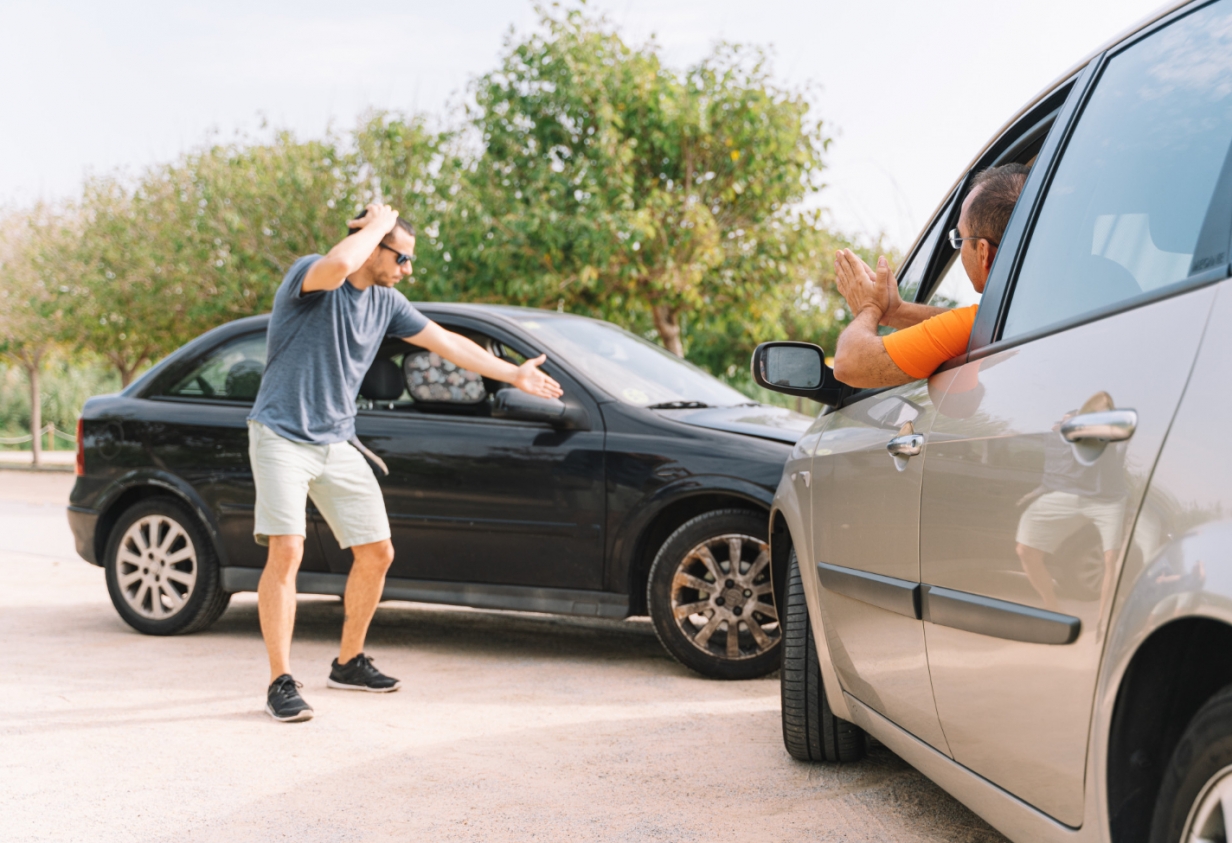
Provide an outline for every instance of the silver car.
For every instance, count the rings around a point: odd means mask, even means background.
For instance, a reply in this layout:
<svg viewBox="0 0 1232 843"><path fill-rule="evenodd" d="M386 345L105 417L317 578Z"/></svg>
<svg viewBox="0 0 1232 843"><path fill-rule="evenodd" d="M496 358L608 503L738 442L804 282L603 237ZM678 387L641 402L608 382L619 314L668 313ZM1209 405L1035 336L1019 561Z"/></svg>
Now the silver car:
<svg viewBox="0 0 1232 843"><path fill-rule="evenodd" d="M790 755L812 761L854 761L871 734L1015 841L1226 841L1232 821L1232 279L1232 0L1173 6L1101 50L1027 104L972 162L913 247L898 277L904 299L959 306L978 301L948 240L969 180L982 168L1015 161L1032 165L985 288L968 351L929 378L897 387L858 391L837 383L816 346L767 343L754 356L754 375L764 386L831 405L793 449L771 513L772 558L784 611L783 734Z"/></svg>

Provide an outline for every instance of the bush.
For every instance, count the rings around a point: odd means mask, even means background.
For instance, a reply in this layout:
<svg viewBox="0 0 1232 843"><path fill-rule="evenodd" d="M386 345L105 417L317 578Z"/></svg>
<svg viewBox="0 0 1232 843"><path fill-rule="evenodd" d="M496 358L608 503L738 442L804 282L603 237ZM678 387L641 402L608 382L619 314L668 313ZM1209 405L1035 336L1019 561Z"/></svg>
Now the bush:
<svg viewBox="0 0 1232 843"><path fill-rule="evenodd" d="M75 431L76 421L86 400L91 396L119 391L120 379L115 369L104 362L90 360L85 362L56 359L44 366L41 381L43 424L54 423L56 428L71 434ZM19 367L0 363L0 437L16 437L26 435L30 432L30 412L29 387L24 370ZM56 449L67 449L73 447L65 440L57 439ZM30 450L30 443L4 447Z"/></svg>

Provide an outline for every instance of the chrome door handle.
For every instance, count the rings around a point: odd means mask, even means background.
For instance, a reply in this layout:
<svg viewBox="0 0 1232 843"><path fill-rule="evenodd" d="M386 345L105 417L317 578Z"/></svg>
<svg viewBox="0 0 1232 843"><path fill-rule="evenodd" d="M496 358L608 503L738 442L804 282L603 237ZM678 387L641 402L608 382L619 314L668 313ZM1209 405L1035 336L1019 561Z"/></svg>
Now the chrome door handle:
<svg viewBox="0 0 1232 843"><path fill-rule="evenodd" d="M887 443L887 450L893 457L908 457L915 456L921 453L925 437L921 434L909 434L895 437Z"/></svg>
<svg viewBox="0 0 1232 843"><path fill-rule="evenodd" d="M1114 410L1077 415L1062 423L1060 433L1065 440L1073 443L1091 441L1113 442L1127 440L1134 434L1138 420L1138 415L1134 409Z"/></svg>

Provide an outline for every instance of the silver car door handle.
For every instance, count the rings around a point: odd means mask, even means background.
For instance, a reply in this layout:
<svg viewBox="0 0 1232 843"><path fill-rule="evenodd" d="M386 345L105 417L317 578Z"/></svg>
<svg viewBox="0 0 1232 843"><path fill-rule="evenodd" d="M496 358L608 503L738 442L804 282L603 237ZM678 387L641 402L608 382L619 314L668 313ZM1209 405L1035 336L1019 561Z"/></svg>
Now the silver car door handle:
<svg viewBox="0 0 1232 843"><path fill-rule="evenodd" d="M1069 442L1096 441L1113 442L1127 440L1134 434L1138 420L1138 415L1134 409L1099 412L1077 415L1062 423L1060 430L1062 437Z"/></svg>
<svg viewBox="0 0 1232 843"><path fill-rule="evenodd" d="M908 457L915 456L921 453L924 442L924 434L909 434L896 437L890 440L886 447L888 452L894 457Z"/></svg>

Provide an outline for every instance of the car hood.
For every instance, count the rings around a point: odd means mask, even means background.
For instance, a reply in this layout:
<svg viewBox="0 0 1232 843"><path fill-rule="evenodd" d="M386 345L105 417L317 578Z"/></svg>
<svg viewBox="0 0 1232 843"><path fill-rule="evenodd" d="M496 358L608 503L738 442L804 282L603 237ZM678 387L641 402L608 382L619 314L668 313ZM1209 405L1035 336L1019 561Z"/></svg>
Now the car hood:
<svg viewBox="0 0 1232 843"><path fill-rule="evenodd" d="M671 410L655 410L656 413L675 421L699 427L752 436L794 444L808 429L814 421L812 417L783 408L767 405Z"/></svg>

